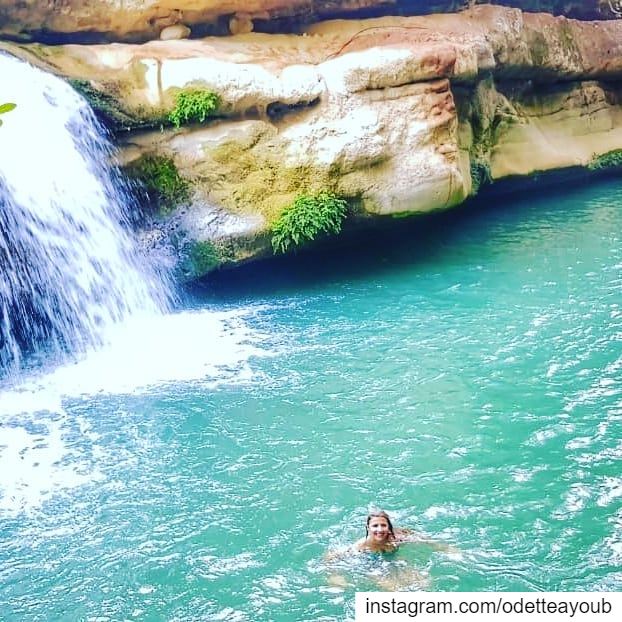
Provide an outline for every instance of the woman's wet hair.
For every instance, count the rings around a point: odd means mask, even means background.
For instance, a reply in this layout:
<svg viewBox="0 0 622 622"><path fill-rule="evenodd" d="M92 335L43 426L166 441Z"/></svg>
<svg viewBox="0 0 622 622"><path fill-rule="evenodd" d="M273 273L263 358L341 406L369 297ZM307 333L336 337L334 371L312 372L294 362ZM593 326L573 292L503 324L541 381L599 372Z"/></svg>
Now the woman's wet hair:
<svg viewBox="0 0 622 622"><path fill-rule="evenodd" d="M376 510L378 511L373 511L368 514L366 522L366 537L369 532L369 524L372 518L385 518L388 524L389 532L394 537L394 529L391 520L389 516L385 511L381 510Z"/></svg>

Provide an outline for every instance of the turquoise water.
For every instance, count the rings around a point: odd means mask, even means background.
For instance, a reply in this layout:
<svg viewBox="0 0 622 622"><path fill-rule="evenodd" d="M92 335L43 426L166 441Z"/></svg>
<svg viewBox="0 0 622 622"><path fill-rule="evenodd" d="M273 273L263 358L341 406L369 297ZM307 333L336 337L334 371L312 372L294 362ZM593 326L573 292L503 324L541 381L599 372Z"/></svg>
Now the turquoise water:
<svg viewBox="0 0 622 622"><path fill-rule="evenodd" d="M411 223L348 248L260 266L213 281L176 315L120 339L123 345L0 393L0 618L10 620L137 620L336 621L352 619L354 591L366 589L569 591L622 589L622 182L609 179L585 188L491 200L488 209L467 208L424 224L419 235ZM326 563L325 552L364 536L364 517L371 506L387 508L398 525L411 527L460 549L451 555L428 547L405 547L391 559L363 557Z"/></svg>

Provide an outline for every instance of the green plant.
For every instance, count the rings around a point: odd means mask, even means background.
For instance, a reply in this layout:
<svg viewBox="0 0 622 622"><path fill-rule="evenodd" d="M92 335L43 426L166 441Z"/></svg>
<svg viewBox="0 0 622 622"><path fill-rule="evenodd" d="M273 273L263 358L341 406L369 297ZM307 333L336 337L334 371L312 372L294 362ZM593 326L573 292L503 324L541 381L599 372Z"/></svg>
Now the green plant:
<svg viewBox="0 0 622 622"><path fill-rule="evenodd" d="M16 104L12 103L3 103L5 104L0 104L0 114L3 114L12 110L16 107ZM0 126L2 125L2 121L0 118Z"/></svg>
<svg viewBox="0 0 622 622"><path fill-rule="evenodd" d="M272 245L274 253L284 253L292 246L296 247L313 240L319 233L331 233L336 234L340 232L343 219L345 218L347 206L346 200L324 190L316 195L299 195L292 204L285 208L272 227Z"/></svg>
<svg viewBox="0 0 622 622"><path fill-rule="evenodd" d="M221 103L220 97L215 92L204 89L195 88L193 89L184 89L177 93L175 100L175 106L168 116L169 121L179 128L182 123L202 122L216 111L217 111Z"/></svg>
<svg viewBox="0 0 622 622"><path fill-rule="evenodd" d="M221 263L221 258L217 249L214 244L208 241L199 241L194 243L189 252L188 257L193 276L202 276L218 267Z"/></svg>
<svg viewBox="0 0 622 622"><path fill-rule="evenodd" d="M586 166L590 170L600 170L608 168L621 167L622 165L622 149L617 149L593 158L591 162Z"/></svg>
<svg viewBox="0 0 622 622"><path fill-rule="evenodd" d="M128 166L128 174L143 184L151 203L164 213L169 212L179 205L188 201L190 196L188 181L181 177L172 159L161 156L145 156Z"/></svg>

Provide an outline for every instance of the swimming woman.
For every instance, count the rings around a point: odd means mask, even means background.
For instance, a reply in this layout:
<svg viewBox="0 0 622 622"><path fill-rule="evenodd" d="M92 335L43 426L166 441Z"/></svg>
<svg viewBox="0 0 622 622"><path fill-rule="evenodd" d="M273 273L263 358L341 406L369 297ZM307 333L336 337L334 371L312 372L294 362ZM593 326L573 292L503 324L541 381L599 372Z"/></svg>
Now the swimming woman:
<svg viewBox="0 0 622 622"><path fill-rule="evenodd" d="M357 551L366 552L391 552L397 550L400 544L405 543L419 543L429 545L438 550L442 550L450 552L456 552L456 549L450 545L429 539L421 535L410 529L399 528L395 529L388 514L382 510L369 512L366 522L366 537L356 542L354 546Z"/></svg>
<svg viewBox="0 0 622 622"><path fill-rule="evenodd" d="M395 551L402 542L408 541L408 537L412 532L408 530L402 529L395 530L388 514L381 510L371 512L367 517L366 522L366 536L355 543L354 547L357 551L366 552L390 552Z"/></svg>
<svg viewBox="0 0 622 622"><path fill-rule="evenodd" d="M397 551L401 544L408 543L417 543L424 544L438 550L456 553L457 549L450 545L429 539L409 529L399 528L394 528L389 515L381 510L369 512L366 521L366 536L346 548L330 552L326 556L326 561L334 561L347 558L350 553L379 553L384 554ZM365 572L380 588L394 591L409 586L415 589L428 589L430 585L429 579L416 569L409 566L405 560L393 561L389 567L382 564L371 572ZM329 583L336 587L347 587L348 582L343 574L332 572L329 578Z"/></svg>
<svg viewBox="0 0 622 622"><path fill-rule="evenodd" d="M387 553L396 551L402 543L416 543L428 545L434 549L453 553L458 552L456 548L448 544L430 539L410 529L400 528L394 528L389 516L384 510L377 510L369 513L366 520L366 536L347 548L335 551L327 555L327 559L334 559L350 552Z"/></svg>

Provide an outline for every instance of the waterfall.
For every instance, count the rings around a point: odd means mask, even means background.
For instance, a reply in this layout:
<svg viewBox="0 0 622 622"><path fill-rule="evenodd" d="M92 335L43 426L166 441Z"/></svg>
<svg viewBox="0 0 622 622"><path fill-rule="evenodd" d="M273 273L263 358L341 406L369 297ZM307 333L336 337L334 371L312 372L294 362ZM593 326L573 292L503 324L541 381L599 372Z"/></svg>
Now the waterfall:
<svg viewBox="0 0 622 622"><path fill-rule="evenodd" d="M22 366L33 357L48 359L86 350L105 341L108 329L131 316L159 314L168 308L172 296L165 280L139 253L128 223L132 201L126 185L112 164L112 149L87 102L62 80L8 55L0 54L0 71L3 86L0 100L17 103L16 109L4 115L0 133L0 377Z"/></svg>

